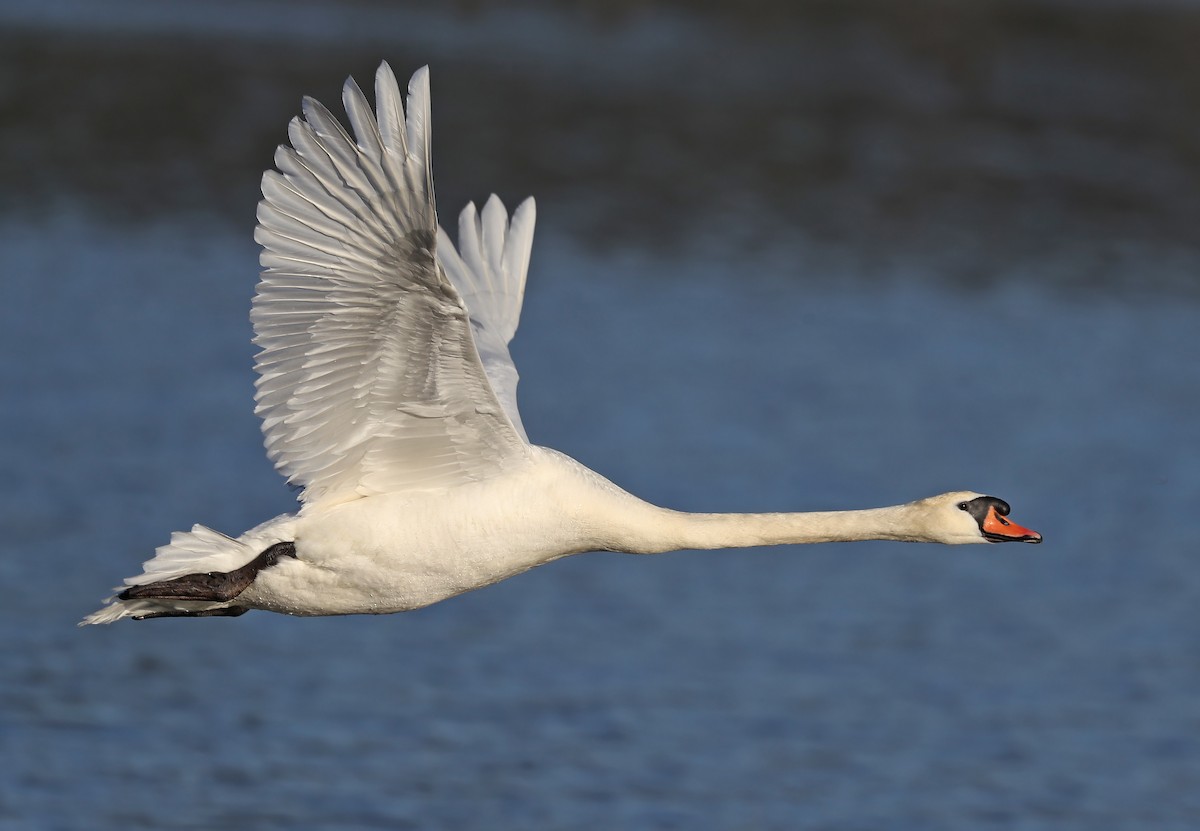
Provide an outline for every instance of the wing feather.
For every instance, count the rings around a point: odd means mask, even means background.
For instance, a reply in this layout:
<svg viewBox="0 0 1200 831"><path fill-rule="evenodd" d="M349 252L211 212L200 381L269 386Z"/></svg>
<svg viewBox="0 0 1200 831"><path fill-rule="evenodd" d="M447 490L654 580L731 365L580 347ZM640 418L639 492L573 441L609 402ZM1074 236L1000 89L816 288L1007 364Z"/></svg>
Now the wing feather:
<svg viewBox="0 0 1200 831"><path fill-rule="evenodd" d="M389 65L385 61L376 73L376 104L378 116L377 122L383 144L403 158L408 155L404 112L398 82Z"/></svg>
<svg viewBox="0 0 1200 831"><path fill-rule="evenodd" d="M525 199L514 212L511 221L500 199L492 194L480 214L470 202L459 216L458 249L454 247L445 231L439 227L437 249L442 268L462 296L468 310L477 347L492 388L509 419L521 436L525 436L517 405L516 394L519 377L508 348L518 326L532 244L536 210L533 198Z"/></svg>
<svg viewBox="0 0 1200 831"><path fill-rule="evenodd" d="M302 500L343 499L410 488L444 487L489 477L526 458L523 433L504 412L482 366L465 303L439 264L429 149L429 95L427 70L417 71L409 86L407 116L394 74L385 63L375 75L376 113L352 79L345 84L342 97L353 136L323 105L308 97L287 130L291 146L281 146L274 157L278 170L265 173L255 238L262 246L262 277L251 313L258 345L256 411L262 419L268 454L290 481L303 487Z"/></svg>

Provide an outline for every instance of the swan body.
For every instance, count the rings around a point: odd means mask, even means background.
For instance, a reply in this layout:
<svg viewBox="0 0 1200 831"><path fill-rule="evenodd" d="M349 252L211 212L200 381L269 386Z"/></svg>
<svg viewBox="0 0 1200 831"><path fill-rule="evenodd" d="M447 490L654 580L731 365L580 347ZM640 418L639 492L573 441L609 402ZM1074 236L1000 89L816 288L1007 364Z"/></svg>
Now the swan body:
<svg viewBox="0 0 1200 831"><path fill-rule="evenodd" d="M1040 542L1041 536L1006 519L1009 505L993 497L965 490L887 508L816 513L692 514L660 508L635 497L562 453L529 444L516 405L517 374L507 347L517 328L533 236L534 202L526 199L510 217L494 195L479 213L469 204L459 217L458 247L436 223L429 150L429 88L426 68L412 76L406 108L387 63L376 74L376 111L351 79L342 94L354 136L310 98L265 177L256 238L262 246L263 276L251 311L259 351L256 411L262 418L268 454L290 481L302 487L300 511L270 520L234 539L202 526L178 533L85 624L166 616L238 615L253 608L295 615L389 613L417 609L574 553L599 549L635 553L876 539L953 544L1010 541Z"/></svg>

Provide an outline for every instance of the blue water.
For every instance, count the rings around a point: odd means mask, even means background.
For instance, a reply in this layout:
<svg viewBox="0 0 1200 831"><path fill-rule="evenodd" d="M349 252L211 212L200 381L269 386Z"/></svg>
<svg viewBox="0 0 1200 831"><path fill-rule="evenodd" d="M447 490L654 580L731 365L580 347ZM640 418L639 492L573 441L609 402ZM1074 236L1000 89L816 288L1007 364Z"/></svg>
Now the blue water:
<svg viewBox="0 0 1200 831"><path fill-rule="evenodd" d="M86 182L53 177L1 212L0 431L0 508L0 829L599 829L1191 829L1200 826L1200 525L1200 342L1196 239L1180 230L1193 198L1176 183L1139 201L1100 160L1095 191L1027 173L1025 161L1052 165L1074 154L1008 158L1005 191L946 161L955 192L869 146L853 149L847 175L762 170L749 159L720 175L700 148L650 166L656 148L699 148L706 138L641 120L636 169L602 170L617 155L596 122L568 120L554 139L584 168L578 181L516 146L468 158L472 140L503 142L504 122L464 135L475 107L448 103L441 196L452 207L490 182L539 195L539 232L515 359L522 372L521 411L532 440L566 451L646 499L689 510L790 510L883 505L958 487L994 493L1011 502L1015 519L1044 533L1044 546L934 547L877 543L636 557L583 554L423 611L383 618L293 619L265 614L75 629L75 623L174 530L198 521L233 534L294 504L264 456L252 409L248 307L257 268L251 218L256 177L204 142L170 174L106 144ZM1186 166L1187 155L1162 156L1153 129L1117 149L1132 168ZM143 210L137 188L173 175L195 203ZM927 187L928 200L900 210L886 198L898 180ZM804 146L809 109L763 128ZM787 191L800 179L829 198L828 217ZM208 161L220 167L234 196L203 195ZM669 120L691 118L695 90L683 82ZM530 102L571 84L561 76L521 91ZM606 108L642 93L616 84ZM106 181L117 156L129 190ZM1069 112L1080 136L1104 129ZM992 122L993 150L1013 138ZM638 42L636 20L619 37Z"/></svg>

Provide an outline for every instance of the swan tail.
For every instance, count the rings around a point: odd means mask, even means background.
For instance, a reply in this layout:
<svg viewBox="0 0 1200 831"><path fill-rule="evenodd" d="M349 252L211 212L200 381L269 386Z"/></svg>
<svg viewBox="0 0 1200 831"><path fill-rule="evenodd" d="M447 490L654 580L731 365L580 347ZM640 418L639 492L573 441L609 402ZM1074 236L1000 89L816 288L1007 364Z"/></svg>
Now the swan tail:
<svg viewBox="0 0 1200 831"><path fill-rule="evenodd" d="M143 564L143 573L126 579L100 609L85 617L79 625L109 623L125 618L139 619L162 616L203 616L239 613L244 610L231 601L192 600L170 598L122 598L130 589L147 584L170 580L192 574L215 572L231 572L244 566L258 555L265 541L274 541L271 527L277 520L270 520L236 539L201 525L195 525L191 530L173 533L169 543L156 549L155 556Z"/></svg>

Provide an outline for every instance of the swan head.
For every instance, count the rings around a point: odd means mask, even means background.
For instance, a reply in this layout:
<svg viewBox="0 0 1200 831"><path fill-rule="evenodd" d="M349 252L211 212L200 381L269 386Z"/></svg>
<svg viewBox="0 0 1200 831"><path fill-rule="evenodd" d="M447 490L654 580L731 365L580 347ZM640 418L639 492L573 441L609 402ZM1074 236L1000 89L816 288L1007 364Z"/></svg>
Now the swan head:
<svg viewBox="0 0 1200 831"><path fill-rule="evenodd" d="M1013 542L1042 543L1042 537L1040 533L1019 525L1007 518L1010 512L1008 503L999 498L968 491L944 493L917 503L926 514L926 519L936 541L948 544L963 544L989 542Z"/></svg>

